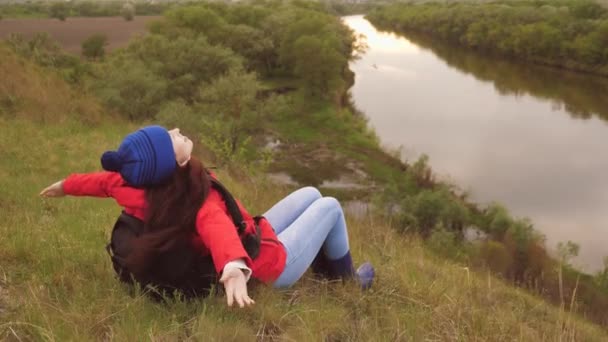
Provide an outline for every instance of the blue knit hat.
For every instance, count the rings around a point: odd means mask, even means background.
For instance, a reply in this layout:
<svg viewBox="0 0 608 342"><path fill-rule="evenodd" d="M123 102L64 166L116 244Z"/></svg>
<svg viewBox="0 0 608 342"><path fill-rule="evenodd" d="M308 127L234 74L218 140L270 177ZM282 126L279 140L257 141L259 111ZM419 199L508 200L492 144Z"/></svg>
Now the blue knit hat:
<svg viewBox="0 0 608 342"><path fill-rule="evenodd" d="M131 185L136 187L145 186L151 186L160 184L167 180L172 175L176 168L176 159L171 138L166 128L159 126L148 126L126 136L117 151L108 151L103 154L101 158L101 162L103 169L110 171L119 172L124 180Z"/></svg>

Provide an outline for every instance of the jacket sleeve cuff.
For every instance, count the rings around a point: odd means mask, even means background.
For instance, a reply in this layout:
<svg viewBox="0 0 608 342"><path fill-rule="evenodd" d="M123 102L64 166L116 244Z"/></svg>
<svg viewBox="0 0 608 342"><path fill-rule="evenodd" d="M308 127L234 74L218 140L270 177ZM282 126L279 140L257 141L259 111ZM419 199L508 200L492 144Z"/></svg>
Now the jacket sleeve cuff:
<svg viewBox="0 0 608 342"><path fill-rule="evenodd" d="M252 271L249 267L246 266L245 261L245 260L241 258L242 259L237 259L229 262L224 266L223 271L224 272L225 272L230 269L235 268L239 268L243 272L245 276L247 281L250 279Z"/></svg>

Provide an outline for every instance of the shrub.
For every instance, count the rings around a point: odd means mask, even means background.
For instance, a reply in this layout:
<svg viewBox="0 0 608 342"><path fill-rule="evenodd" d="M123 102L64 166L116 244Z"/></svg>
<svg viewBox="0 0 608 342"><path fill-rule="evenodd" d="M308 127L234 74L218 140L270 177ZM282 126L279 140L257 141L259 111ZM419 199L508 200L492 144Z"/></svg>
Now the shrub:
<svg viewBox="0 0 608 342"><path fill-rule="evenodd" d="M206 144L216 146L215 151L224 162L235 160L242 162L247 162L247 155L252 154L251 141L251 136L259 132L263 127L265 114L262 110L261 103L256 97L260 87L255 74L246 73L241 70L231 70L225 75L217 78L212 82L202 86L200 91L201 109L205 116L203 122L205 126L205 131L212 131L218 134L206 135L207 140Z"/></svg>
<svg viewBox="0 0 608 342"><path fill-rule="evenodd" d="M204 36L193 38L182 36L173 39L157 34L147 36L133 43L127 48L127 52L145 63L150 72L154 73L167 80L169 93L166 95L173 100L179 98L183 99L190 103L196 100L199 87L202 82L210 82L217 77L226 73L230 70L242 65L241 58L236 55L229 49L219 46L210 45Z"/></svg>
<svg viewBox="0 0 608 342"><path fill-rule="evenodd" d="M160 105L165 101L167 84L165 80L150 72L148 67L140 61L116 61L105 66L102 78L91 87L108 106L117 110L127 117L132 120L139 120L153 118L157 112Z"/></svg>
<svg viewBox="0 0 608 342"><path fill-rule="evenodd" d="M448 190L442 189L437 190L423 190L417 195L406 199L403 205L404 210L401 218L409 217L406 221L411 219L411 215L415 218L418 231L423 237L428 237L436 227L438 225L442 225L446 229L458 233L460 238L463 231L464 226L470 222L470 214L467 208L454 196Z"/></svg>
<svg viewBox="0 0 608 342"><path fill-rule="evenodd" d="M484 217L486 221L486 226L482 228L494 238L492 239L498 240L502 240L505 233L509 228L512 225L513 221L507 209L498 204L494 204L487 208L484 212Z"/></svg>
<svg viewBox="0 0 608 342"><path fill-rule="evenodd" d="M90 59L95 59L102 58L105 54L105 47L107 44L107 37L102 34L95 34L86 39L82 44L82 54L86 57Z"/></svg>
<svg viewBox="0 0 608 342"><path fill-rule="evenodd" d="M69 13L69 8L67 4L63 2L55 2L50 6L49 11L49 16L52 18L56 18L62 21L65 21Z"/></svg>
<svg viewBox="0 0 608 342"><path fill-rule="evenodd" d="M427 245L436 253L443 256L454 259L458 257L459 251L459 245L457 242L457 237L455 233L444 229L440 224L432 233L427 242Z"/></svg>
<svg viewBox="0 0 608 342"><path fill-rule="evenodd" d="M430 166L429 165L429 158L427 154L423 154L410 166L410 172L414 177L418 186L424 188L431 188L435 184L435 180Z"/></svg>
<svg viewBox="0 0 608 342"><path fill-rule="evenodd" d="M512 266L513 262L513 258L507 249L502 243L495 241L485 241L479 248L479 255L481 259L488 268L492 271L507 277L509 271Z"/></svg>
<svg viewBox="0 0 608 342"><path fill-rule="evenodd" d="M605 291L608 292L608 257L604 257L603 262L603 269L596 274L594 279L599 287Z"/></svg>
<svg viewBox="0 0 608 342"><path fill-rule="evenodd" d="M71 83L81 83L85 75L90 74L89 64L85 63L77 56L63 52L59 45L46 33L36 33L30 40L23 39L23 36L16 34L11 34L6 41L9 47L20 56L29 60L41 66L56 69L58 70L65 80Z"/></svg>
<svg viewBox="0 0 608 342"><path fill-rule="evenodd" d="M121 16L127 21L131 21L134 19L135 13L135 8L133 4L129 3L125 3L121 10Z"/></svg>
<svg viewBox="0 0 608 342"><path fill-rule="evenodd" d="M57 67L63 53L57 42L52 39L47 32L35 34L30 40L25 39L21 34L10 34L7 40L8 45L20 56L31 60L35 63L47 67Z"/></svg>

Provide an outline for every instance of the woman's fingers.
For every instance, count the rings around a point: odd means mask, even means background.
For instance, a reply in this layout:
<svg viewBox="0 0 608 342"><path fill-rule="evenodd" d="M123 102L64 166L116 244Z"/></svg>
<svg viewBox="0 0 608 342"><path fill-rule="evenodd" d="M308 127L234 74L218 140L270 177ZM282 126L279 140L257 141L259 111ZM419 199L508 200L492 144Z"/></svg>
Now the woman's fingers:
<svg viewBox="0 0 608 342"><path fill-rule="evenodd" d="M244 303L244 298L241 296L236 296L236 300L240 308L243 308L245 304Z"/></svg>
<svg viewBox="0 0 608 342"><path fill-rule="evenodd" d="M46 187L48 188L43 189L40 193L39 195L44 197L48 197L49 196L49 192L51 187Z"/></svg>
<svg viewBox="0 0 608 342"><path fill-rule="evenodd" d="M248 296L246 280L242 272L239 269L239 272L234 272L226 273L221 277L220 281L224 284L227 301L228 306L232 306L235 301L240 308L254 304L255 302Z"/></svg>
<svg viewBox="0 0 608 342"><path fill-rule="evenodd" d="M234 298L234 287L231 281L225 281L224 284L226 292L227 302L228 306L232 306Z"/></svg>
<svg viewBox="0 0 608 342"><path fill-rule="evenodd" d="M244 306L249 306L254 304L255 303L249 296L247 290L246 283L243 283L241 288L239 289L241 290L239 294Z"/></svg>
<svg viewBox="0 0 608 342"><path fill-rule="evenodd" d="M255 304L255 301L248 296L246 296L244 300L246 305L249 306Z"/></svg>
<svg viewBox="0 0 608 342"><path fill-rule="evenodd" d="M39 195L43 197L60 197L64 195L63 188L63 181L59 181L42 190Z"/></svg>

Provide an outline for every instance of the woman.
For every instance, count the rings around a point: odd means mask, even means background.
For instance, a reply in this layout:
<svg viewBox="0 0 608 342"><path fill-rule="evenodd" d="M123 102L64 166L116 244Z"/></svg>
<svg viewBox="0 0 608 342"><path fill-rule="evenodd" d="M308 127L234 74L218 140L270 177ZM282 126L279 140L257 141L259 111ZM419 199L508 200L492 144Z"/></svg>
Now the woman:
<svg viewBox="0 0 608 342"><path fill-rule="evenodd" d="M128 135L117 150L105 152L100 161L105 171L85 174L73 174L41 191L42 197L59 197L65 195L107 197L114 198L126 214L142 221L145 233L135 239L132 251L125 262L133 273L153 272L163 252L184 247L184 243L202 255L210 255L217 275L221 275L219 282L224 285L228 306L236 301L241 308L255 303L247 293L247 282L251 277L279 288L293 285L314 262L313 269L331 278L355 278L363 289L370 287L374 277L374 268L367 262L355 271L352 264L344 215L339 203L334 198L324 197L313 187L297 190L276 204L257 221L238 203L238 208L245 224L245 233L258 236L259 250L254 259L246 250L233 222L222 193L210 185L216 176L207 172L200 161L191 157L193 143L177 129L168 130L160 126L148 126Z"/></svg>

